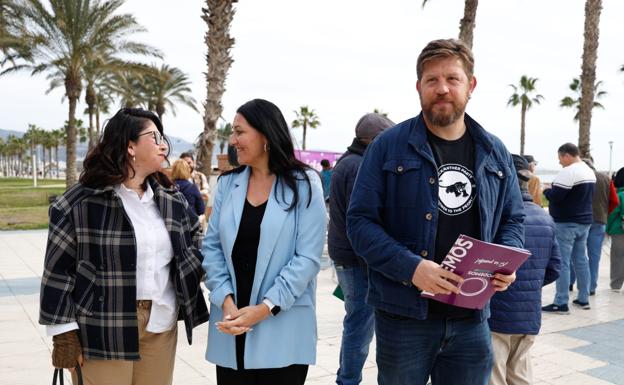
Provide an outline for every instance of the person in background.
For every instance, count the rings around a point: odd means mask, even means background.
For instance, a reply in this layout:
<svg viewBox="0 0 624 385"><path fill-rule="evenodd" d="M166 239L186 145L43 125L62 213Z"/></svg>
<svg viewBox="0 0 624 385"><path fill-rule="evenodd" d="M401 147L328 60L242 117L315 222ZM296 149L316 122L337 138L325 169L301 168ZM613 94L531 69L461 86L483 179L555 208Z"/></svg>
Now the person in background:
<svg viewBox="0 0 624 385"><path fill-rule="evenodd" d="M216 322L209 323L207 360L216 364L217 384L304 385L309 365L315 364L317 337L316 312L316 277L319 271L326 229L326 214L322 188L317 172L295 158L294 148L287 123L278 107L266 100L254 99L239 107L234 118L230 143L235 146L240 167L223 173L219 178L208 230L203 244L204 266L206 273L206 285L210 291L211 313Z"/></svg>
<svg viewBox="0 0 624 385"><path fill-rule="evenodd" d="M86 156L79 183L69 188L50 208L50 222L40 296L40 323L45 325L54 342L52 358L54 367L73 368L77 361L81 364L85 384L168 385L172 384L177 338L177 319L183 319L189 344L192 340L192 328L208 320L208 313L200 285L204 273L201 266L202 256L199 250L202 241L198 218L189 208L185 198L160 171L162 162L166 162L169 149L160 120L154 113L142 109L124 108L117 112L106 124L100 141ZM74 372L73 383L78 383Z"/></svg>
<svg viewBox="0 0 624 385"><path fill-rule="evenodd" d="M421 52L417 61L417 88L422 109L420 114L387 130L368 146L355 182L347 215L347 233L356 254L365 260L369 268L368 303L375 308L375 327L378 373L378 384L383 385L425 385L430 377L434 385L462 384L487 385L492 366L491 334L487 322L490 309L465 309L421 297L422 290L432 293L458 293L463 278L439 266L460 233L486 241L513 247L522 247L524 211L520 191L511 156L500 139L488 132L464 112L478 81L473 74L474 58L470 48L458 39L432 40ZM514 272L508 275L496 274L491 281L497 291L506 290L516 277Z"/></svg>
<svg viewBox="0 0 624 385"><path fill-rule="evenodd" d="M543 191L549 202L549 212L555 221L557 232L557 237L562 257L562 268L556 283L556 293L553 303L543 307L542 311L561 314L568 314L570 270L574 268L578 283L578 297L572 301L574 305L586 310L590 310L589 297L590 275L588 258L586 252L587 237L593 220L592 203L596 180L594 172L581 159L578 147L570 142L559 146L558 153L559 162L563 168L552 182L552 187Z"/></svg>
<svg viewBox="0 0 624 385"><path fill-rule="evenodd" d="M199 191L195 184L189 181L191 177L191 168L184 159L177 159L172 166L172 178L179 190L180 190L195 213L201 219L205 212L205 204Z"/></svg>
<svg viewBox="0 0 624 385"><path fill-rule="evenodd" d="M362 369L368 354L369 346L374 333L374 308L366 303L366 296L368 289L368 271L365 261L355 254L346 233L346 214L359 166L365 150L375 137L385 129L395 124L386 117L376 113L368 113L359 119L355 128L355 139L336 163L331 179L330 220L328 230L328 247L329 257L333 260L339 284L344 296L344 305L346 313L344 319L340 355L336 383L342 385L360 384L362 378Z"/></svg>
<svg viewBox="0 0 624 385"><path fill-rule="evenodd" d="M188 152L185 152L180 155L180 159L185 160L191 169L191 174L190 181L193 182L198 189L205 203L207 203L209 199L210 193L210 187L209 182L205 174L195 169L195 162L192 153Z"/></svg>
<svg viewBox="0 0 624 385"><path fill-rule="evenodd" d="M624 168L620 168L613 178L613 183L617 190L619 205L609 214L607 222L606 231L611 237L610 264L610 289L615 292L620 292L624 283Z"/></svg>
<svg viewBox="0 0 624 385"><path fill-rule="evenodd" d="M328 159L322 159L320 163L323 169L320 171L320 175L322 183L324 198L327 203L330 197L330 189L331 181L333 170Z"/></svg>
<svg viewBox="0 0 624 385"><path fill-rule="evenodd" d="M602 250L602 246L605 235L606 226L608 214L613 210L609 208L617 206L617 193L614 197L611 193L611 179L604 173L596 171L592 159L585 158L581 159L593 170L596 178L596 183L592 201L592 206L593 222L589 231L586 245L590 272L590 296L595 295L599 273L599 266ZM575 276L574 269L570 269L570 289L572 289L575 281Z"/></svg>
<svg viewBox="0 0 624 385"><path fill-rule="evenodd" d="M524 155L524 157L527 161L529 165L529 170L531 173L531 178L528 183L528 191L532 198L533 202L540 206L543 206L542 201L542 189L541 182L539 178L535 172L537 164L538 163L532 155Z"/></svg>
<svg viewBox="0 0 624 385"><path fill-rule="evenodd" d="M542 287L555 281L559 275L561 259L557 242L555 225L551 217L538 205L533 202L528 190L528 184L531 179L530 166L524 157L514 154L514 166L517 173L526 215L524 222L525 235L524 248L532 253L517 271L517 278L507 291L496 293L490 301L491 316L488 321L492 335L492 341L494 356L494 364L489 385L533 385L533 379L530 352L541 326L541 301Z"/></svg>

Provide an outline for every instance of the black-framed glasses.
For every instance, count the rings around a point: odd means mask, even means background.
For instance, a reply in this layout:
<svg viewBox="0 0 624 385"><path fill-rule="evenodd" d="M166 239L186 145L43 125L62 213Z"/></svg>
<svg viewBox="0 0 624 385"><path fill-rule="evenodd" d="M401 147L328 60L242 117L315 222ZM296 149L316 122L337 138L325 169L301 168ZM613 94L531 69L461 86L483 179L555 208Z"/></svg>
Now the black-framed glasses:
<svg viewBox="0 0 624 385"><path fill-rule="evenodd" d="M156 145L159 145L163 143L164 141L163 135L158 131L151 131L141 134L137 135L140 137L141 136L152 134Z"/></svg>

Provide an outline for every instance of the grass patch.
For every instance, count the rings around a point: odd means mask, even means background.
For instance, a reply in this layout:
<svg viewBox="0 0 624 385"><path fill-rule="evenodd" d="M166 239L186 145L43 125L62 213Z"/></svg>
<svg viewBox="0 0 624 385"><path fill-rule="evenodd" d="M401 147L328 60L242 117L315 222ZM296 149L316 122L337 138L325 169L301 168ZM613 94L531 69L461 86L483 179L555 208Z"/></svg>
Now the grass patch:
<svg viewBox="0 0 624 385"><path fill-rule="evenodd" d="M0 208L0 230L18 230L41 229L46 229L48 226L48 205L44 206L27 207L13 208Z"/></svg>
<svg viewBox="0 0 624 385"><path fill-rule="evenodd" d="M0 178L0 230L11 230L44 229L48 227L48 217L49 199L53 194L58 196L64 193L65 189L65 181L56 179L39 179L37 188L32 187L32 179L18 178Z"/></svg>

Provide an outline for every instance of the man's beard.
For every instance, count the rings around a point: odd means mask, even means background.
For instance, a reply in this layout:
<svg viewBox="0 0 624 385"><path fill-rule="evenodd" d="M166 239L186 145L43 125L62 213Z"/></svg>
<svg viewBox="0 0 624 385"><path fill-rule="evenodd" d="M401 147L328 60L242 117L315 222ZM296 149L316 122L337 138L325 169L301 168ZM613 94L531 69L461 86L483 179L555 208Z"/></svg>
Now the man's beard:
<svg viewBox="0 0 624 385"><path fill-rule="evenodd" d="M430 124L441 127L446 127L452 124L462 117L465 111L468 99L468 94L463 101L446 100L445 98L437 99L431 103L425 104L421 96L421 107L424 114ZM453 109L449 112L443 111L434 111L435 102L446 101L451 103Z"/></svg>

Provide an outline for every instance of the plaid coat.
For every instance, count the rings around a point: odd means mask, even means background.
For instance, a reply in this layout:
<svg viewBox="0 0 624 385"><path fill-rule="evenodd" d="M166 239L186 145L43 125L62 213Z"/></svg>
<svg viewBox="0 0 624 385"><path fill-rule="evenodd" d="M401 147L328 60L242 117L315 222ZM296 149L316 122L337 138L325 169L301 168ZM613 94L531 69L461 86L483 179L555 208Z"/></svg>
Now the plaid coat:
<svg viewBox="0 0 624 385"><path fill-rule="evenodd" d="M49 325L77 322L84 356L89 359L139 360L139 340L136 310L136 245L133 227L123 208L121 200L116 194L112 186L96 189L77 184L65 192L50 208L50 223L40 297L40 324ZM154 192L154 198L170 235L174 254L171 267L171 273L179 308L179 318L184 320L188 342L192 343L192 328L208 320L208 311L199 285L204 274L200 250L202 238L197 217L189 211L186 201L181 193L161 186L151 177L149 182Z"/></svg>

